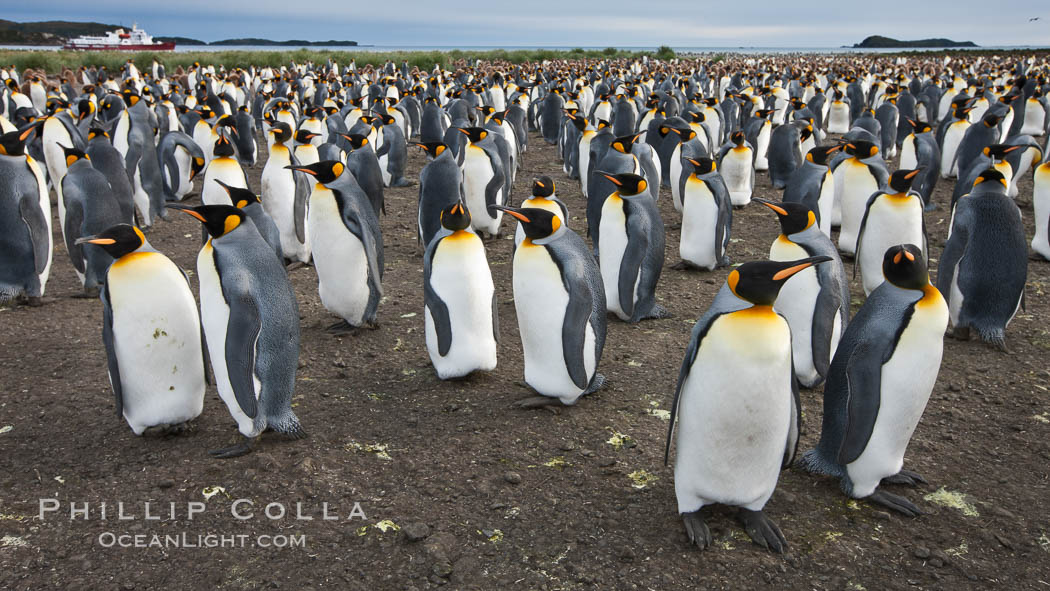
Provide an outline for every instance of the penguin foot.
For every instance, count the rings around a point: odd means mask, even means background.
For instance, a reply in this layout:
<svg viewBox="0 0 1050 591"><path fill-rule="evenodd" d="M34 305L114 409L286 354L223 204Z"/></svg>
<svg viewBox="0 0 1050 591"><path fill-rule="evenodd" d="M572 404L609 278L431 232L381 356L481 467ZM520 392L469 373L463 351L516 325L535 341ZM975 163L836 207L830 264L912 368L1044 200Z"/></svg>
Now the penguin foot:
<svg viewBox="0 0 1050 591"><path fill-rule="evenodd" d="M934 211L938 209L937 205L933 203L929 203L924 206L924 211Z"/></svg>
<svg viewBox="0 0 1050 591"><path fill-rule="evenodd" d="M924 512L906 498L876 489L872 494L864 499L909 517L916 517L923 514Z"/></svg>
<svg viewBox="0 0 1050 591"><path fill-rule="evenodd" d="M256 439L245 437L240 443L224 448L209 451L209 454L216 459L228 459L242 456L251 452Z"/></svg>
<svg viewBox="0 0 1050 591"><path fill-rule="evenodd" d="M285 268L286 272L290 272L299 268L307 266L305 265L307 264L300 261L295 261L286 265Z"/></svg>
<svg viewBox="0 0 1050 591"><path fill-rule="evenodd" d="M85 287L82 292L74 294L72 297L76 299L95 299L99 297L99 288L95 287L89 288Z"/></svg>
<svg viewBox="0 0 1050 591"><path fill-rule="evenodd" d="M1047 258L1038 253L1033 252L1029 254L1029 260L1040 262L1045 262L1050 261L1050 259Z"/></svg>
<svg viewBox="0 0 1050 591"><path fill-rule="evenodd" d="M684 260L682 260L670 267L673 270L693 271L695 270L702 271L706 271L706 270L691 263Z"/></svg>
<svg viewBox="0 0 1050 591"><path fill-rule="evenodd" d="M330 334L337 336L341 336L351 334L355 334L358 332L358 328L351 325L346 320L342 320L326 327L325 331Z"/></svg>
<svg viewBox="0 0 1050 591"><path fill-rule="evenodd" d="M787 542L778 526L761 511L752 511L740 507L737 517L747 533L756 544L777 553L783 553L787 547Z"/></svg>
<svg viewBox="0 0 1050 591"><path fill-rule="evenodd" d="M580 395L582 396L590 394L595 392L599 390L604 387L607 383L606 377L602 374L596 373L593 377L590 384L586 390Z"/></svg>
<svg viewBox="0 0 1050 591"><path fill-rule="evenodd" d="M39 307L44 305L44 299L40 296L32 296L27 298L26 303L29 307Z"/></svg>
<svg viewBox="0 0 1050 591"><path fill-rule="evenodd" d="M681 515L686 531L690 543L696 545L700 550L704 550L712 545L712 536L709 529L700 514L700 510L690 513L686 513Z"/></svg>
<svg viewBox="0 0 1050 591"><path fill-rule="evenodd" d="M968 341L970 337L970 327L962 327L956 326L949 332L949 336L957 340Z"/></svg>
<svg viewBox="0 0 1050 591"><path fill-rule="evenodd" d="M144 431L144 435L157 436L155 437L177 436L188 431L192 431L192 426L189 421L184 421L186 422L168 425L160 425L148 428Z"/></svg>
<svg viewBox="0 0 1050 591"><path fill-rule="evenodd" d="M674 317L667 309L662 306L658 304L654 304L654 305L648 314L641 319L664 319Z"/></svg>
<svg viewBox="0 0 1050 591"><path fill-rule="evenodd" d="M918 473L911 471L902 469L898 474L881 479L882 484L890 484L911 486L914 487L920 484L927 484L927 480Z"/></svg>
<svg viewBox="0 0 1050 591"><path fill-rule="evenodd" d="M513 406L520 409L533 409L546 408L551 410L555 410L550 407L558 407L562 405L560 399L544 396L534 396L536 397L525 398L514 403Z"/></svg>

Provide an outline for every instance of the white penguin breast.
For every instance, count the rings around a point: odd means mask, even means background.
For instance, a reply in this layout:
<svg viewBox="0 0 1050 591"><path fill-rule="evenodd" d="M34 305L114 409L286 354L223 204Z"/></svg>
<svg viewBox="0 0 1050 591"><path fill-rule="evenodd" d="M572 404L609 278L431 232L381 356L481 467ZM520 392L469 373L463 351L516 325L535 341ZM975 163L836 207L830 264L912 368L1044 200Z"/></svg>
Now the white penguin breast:
<svg viewBox="0 0 1050 591"><path fill-rule="evenodd" d="M333 192L322 185L316 185L310 197L310 205L307 221L312 241L312 255L319 282L319 294L325 308L346 320L356 327L362 323L371 291L368 282L368 260L362 241L349 231L344 223Z"/></svg>
<svg viewBox="0 0 1050 591"><path fill-rule="evenodd" d="M889 360L882 365L879 410L871 436L862 454L853 462L847 465L847 471L854 485L854 496L863 497L871 494L882 479L900 471L907 446L924 410L937 377L942 357L944 332L948 322L948 309L943 299L933 286L927 286L927 296L918 303Z"/></svg>
<svg viewBox="0 0 1050 591"><path fill-rule="evenodd" d="M223 187L216 181L220 181L232 187L247 189L245 173L238 162L232 157L217 157L210 162L207 167L201 193L201 202L206 205L232 205L229 195Z"/></svg>
<svg viewBox="0 0 1050 591"><path fill-rule="evenodd" d="M463 188L467 207L471 214L472 227L493 234L497 232L502 213L497 211L495 217L489 212L486 200L486 187L494 175L492 164L484 150L473 145L467 145L465 149L465 155L463 167ZM496 204L502 204L502 192L497 191L496 198Z"/></svg>
<svg viewBox="0 0 1050 591"><path fill-rule="evenodd" d="M791 330L794 364L800 379L807 383L812 383L817 377L813 356L812 340L815 336L812 330L815 309L820 290L819 279L815 268L810 267L795 274L784 283L773 307L786 318ZM801 246L781 236L776 239L770 248L770 261L787 261L798 260L810 256Z"/></svg>
<svg viewBox="0 0 1050 591"><path fill-rule="evenodd" d="M680 254L683 259L693 264L711 271L717 264L722 244L715 244L715 240L718 222L718 206L712 193L706 183L691 175L686 181L683 202L681 235L680 240Z"/></svg>
<svg viewBox="0 0 1050 591"><path fill-rule="evenodd" d="M617 196L611 195L604 203L600 220L599 241L599 262L607 303L607 309L622 318L629 317L620 305L619 282L620 268L625 251L628 245L627 224L623 200ZM637 277L634 285L637 287Z"/></svg>
<svg viewBox="0 0 1050 591"><path fill-rule="evenodd" d="M201 412L205 387L199 318L195 301L187 283L174 263L159 253L144 252L127 255L112 264L107 272L107 287L111 303L114 353L117 358L123 397L123 414L137 435L150 426L181 423L196 417Z"/></svg>
<svg viewBox="0 0 1050 591"><path fill-rule="evenodd" d="M1033 202L1033 207L1035 226L1035 233L1031 244L1034 251L1046 258L1050 259L1050 216L1050 163L1045 163L1037 167L1034 175Z"/></svg>
<svg viewBox="0 0 1050 591"><path fill-rule="evenodd" d="M866 294L869 294L884 281L882 266L884 256L887 249L900 244L913 244L924 250L923 229L923 206L919 197L911 196L903 198L884 194L873 202L867 213L864 232L858 245L860 269Z"/></svg>
<svg viewBox="0 0 1050 591"><path fill-rule="evenodd" d="M699 346L696 357L682 386L678 414L679 419L675 471L675 486L680 512L694 511L707 504L720 503L760 510L773 492L778 478L792 417L790 329L785 321L770 310L750 309L718 317L712 324Z"/></svg>

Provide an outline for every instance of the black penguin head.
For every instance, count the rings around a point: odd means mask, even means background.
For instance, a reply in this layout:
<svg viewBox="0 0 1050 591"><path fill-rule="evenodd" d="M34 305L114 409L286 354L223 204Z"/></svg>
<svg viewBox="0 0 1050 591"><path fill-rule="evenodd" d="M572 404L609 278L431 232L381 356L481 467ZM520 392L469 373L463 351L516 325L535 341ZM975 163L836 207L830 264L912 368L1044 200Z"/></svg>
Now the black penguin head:
<svg viewBox="0 0 1050 591"><path fill-rule="evenodd" d="M0 134L0 155L17 156L23 155L25 149L26 141L38 127L42 124L43 120L33 123L23 129Z"/></svg>
<svg viewBox="0 0 1050 591"><path fill-rule="evenodd" d="M687 142L697 137L697 134L692 128L671 127L666 128L671 132L679 136L681 142ZM662 125L659 131L663 131L664 127Z"/></svg>
<svg viewBox="0 0 1050 591"><path fill-rule="evenodd" d="M918 120L908 119L908 121L912 128L914 134L918 134L928 132L932 130L932 126L928 123L923 121Z"/></svg>
<svg viewBox="0 0 1050 591"><path fill-rule="evenodd" d="M275 141L278 143L282 143L292 138L292 131L290 125L284 122L276 122L272 127L270 131L274 136Z"/></svg>
<svg viewBox="0 0 1050 591"><path fill-rule="evenodd" d="M489 133L486 129L479 127L467 127L465 128L456 128L462 133L467 136L470 142L473 143L479 142L487 138Z"/></svg>
<svg viewBox="0 0 1050 591"><path fill-rule="evenodd" d="M889 183L890 188L897 193L906 193L911 187L914 179L921 170L921 168L916 169L900 169L896 171L890 176Z"/></svg>
<svg viewBox="0 0 1050 591"><path fill-rule="evenodd" d="M453 231L465 230L470 226L471 218L469 211L461 202L456 202L441 211L439 217L441 225L444 228Z"/></svg>
<svg viewBox="0 0 1050 591"><path fill-rule="evenodd" d="M219 138L214 142L213 153L215 157L232 157L234 154L234 149L232 144L226 136L220 134Z"/></svg>
<svg viewBox="0 0 1050 591"><path fill-rule="evenodd" d="M621 196L632 196L640 194L648 189L648 183L642 176L631 173L624 173L614 174L601 171L594 171L603 176L613 183L616 187L616 192Z"/></svg>
<svg viewBox="0 0 1050 591"><path fill-rule="evenodd" d="M903 244L891 247L885 253L882 267L884 277L889 283L904 289L924 289L929 283L928 270L921 250L913 244Z"/></svg>
<svg viewBox="0 0 1050 591"><path fill-rule="evenodd" d="M713 159L706 157L700 157L695 159L691 158L687 159L694 168L694 174L700 176L711 172L717 170L717 164Z"/></svg>
<svg viewBox="0 0 1050 591"><path fill-rule="evenodd" d="M634 142L642 133L637 133L618 137L614 139L610 146L615 150L622 153L630 154Z"/></svg>
<svg viewBox="0 0 1050 591"><path fill-rule="evenodd" d="M502 125L505 119L506 115L506 110L503 111L493 112L489 119L499 125ZM586 119L580 115L575 118L581 120L583 125L586 126Z"/></svg>
<svg viewBox="0 0 1050 591"><path fill-rule="evenodd" d="M988 182L995 183L999 183L1006 187L1009 185L1003 174L999 171L993 168L988 168L980 173L974 182L974 187L982 183Z"/></svg>
<svg viewBox="0 0 1050 591"><path fill-rule="evenodd" d="M800 139L803 143L812 136L814 132L813 128L811 124L807 124L801 128L800 133Z"/></svg>
<svg viewBox="0 0 1050 591"><path fill-rule="evenodd" d="M1021 148L1022 146L1018 145L998 144L993 144L982 149L983 154L994 160L999 161L1003 160L1009 153Z"/></svg>
<svg viewBox="0 0 1050 591"><path fill-rule="evenodd" d="M533 179L531 190L532 197L545 198L549 197L555 193L555 182L548 176L542 176Z"/></svg>
<svg viewBox="0 0 1050 591"><path fill-rule="evenodd" d="M859 159L862 159L872 157L878 154L878 147L872 142L864 140L855 140L845 144L843 148L846 153Z"/></svg>
<svg viewBox="0 0 1050 591"><path fill-rule="evenodd" d="M776 299L784 283L793 275L815 264L833 260L827 256L818 256L792 261L762 261L746 263L735 269L728 275L726 283L730 289L736 296L757 306L772 306Z"/></svg>
<svg viewBox="0 0 1050 591"><path fill-rule="evenodd" d="M806 155L806 161L819 165L827 165L827 162L833 152L838 150L843 146L837 145L832 145L828 146L817 146L809 150Z"/></svg>
<svg viewBox="0 0 1050 591"><path fill-rule="evenodd" d="M302 144L309 144L314 137L319 137L319 134L310 131L305 129L300 129L295 132L294 138L297 143Z"/></svg>
<svg viewBox="0 0 1050 591"><path fill-rule="evenodd" d="M94 244L99 246L115 259L119 258L137 250L146 243L146 238L139 229L131 225L122 223L110 227L97 235L78 238L74 244Z"/></svg>
<svg viewBox="0 0 1050 591"><path fill-rule="evenodd" d="M562 226L561 221L554 213L538 208L516 208L497 205L492 205L493 208L503 211L521 222L526 237L532 240L537 240L549 237L553 234Z"/></svg>
<svg viewBox="0 0 1050 591"><path fill-rule="evenodd" d="M110 138L108 131L102 128L97 127L93 127L89 129L87 138L89 141L99 137L106 139Z"/></svg>
<svg viewBox="0 0 1050 591"><path fill-rule="evenodd" d="M692 111L688 113L688 115L691 123L703 123L706 119L705 115L701 112L697 111Z"/></svg>
<svg viewBox="0 0 1050 591"><path fill-rule="evenodd" d="M982 123L987 127L991 128L997 126L1002 119L1000 115L989 113L984 115L982 119Z"/></svg>
<svg viewBox="0 0 1050 591"><path fill-rule="evenodd" d="M67 167L71 166L79 160L84 159L90 161L90 159L85 152L74 147L69 147L59 144L63 151L66 164Z"/></svg>
<svg viewBox="0 0 1050 591"><path fill-rule="evenodd" d="M211 237L218 238L234 230L246 219L243 211L231 205L202 205L193 207L175 203L165 204L165 208L180 210L201 222L205 227Z"/></svg>
<svg viewBox="0 0 1050 591"><path fill-rule="evenodd" d="M786 236L794 234L805 230L816 223L815 213L808 207L801 203L793 202L787 202L777 203L758 198L751 198L769 208L777 214L781 227L781 233Z"/></svg>
<svg viewBox="0 0 1050 591"><path fill-rule="evenodd" d="M769 117L776 112L774 109L761 109L754 112L754 115L759 118L765 119Z"/></svg>
<svg viewBox="0 0 1050 591"><path fill-rule="evenodd" d="M214 181L225 189L235 207L242 209L253 203L259 203L258 197L250 190L243 188L231 186L217 179Z"/></svg>
<svg viewBox="0 0 1050 591"><path fill-rule="evenodd" d="M191 162L191 168L189 178L190 182L202 171L204 170L206 163L205 159L202 157L194 157Z"/></svg>
<svg viewBox="0 0 1050 591"><path fill-rule="evenodd" d="M303 172L313 176L318 183L327 184L336 180L344 171L345 167L340 161L332 160L325 160L310 165L292 166L288 166L284 168Z"/></svg>
<svg viewBox="0 0 1050 591"><path fill-rule="evenodd" d="M341 134L348 142L353 150L359 149L370 143L366 135L358 134Z"/></svg>
<svg viewBox="0 0 1050 591"><path fill-rule="evenodd" d="M422 142L414 144L421 148L430 158L436 158L447 150L448 146L442 142Z"/></svg>
<svg viewBox="0 0 1050 591"><path fill-rule="evenodd" d="M740 130L738 130L731 133L730 140L735 146L739 147L743 145L746 139L744 132Z"/></svg>
<svg viewBox="0 0 1050 591"><path fill-rule="evenodd" d="M476 109L482 113L487 116L492 115L495 111L494 106L486 105L476 107Z"/></svg>

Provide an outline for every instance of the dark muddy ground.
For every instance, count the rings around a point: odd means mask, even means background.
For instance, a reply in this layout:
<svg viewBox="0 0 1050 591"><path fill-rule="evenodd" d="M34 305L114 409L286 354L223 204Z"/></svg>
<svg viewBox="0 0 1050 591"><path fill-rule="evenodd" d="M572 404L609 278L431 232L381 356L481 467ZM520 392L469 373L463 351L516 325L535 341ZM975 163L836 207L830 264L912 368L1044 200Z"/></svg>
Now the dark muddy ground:
<svg viewBox="0 0 1050 591"><path fill-rule="evenodd" d="M925 475L931 484L904 493L930 513L914 520L842 496L836 482L789 468L767 508L790 542L787 556L773 555L752 544L727 511L715 510L710 520L716 547L702 553L689 546L676 510L672 471L662 463L669 402L693 322L709 305L727 272L676 271L679 217L665 189L659 204L668 228L666 265L657 295L674 317L631 326L612 319L601 369L609 387L559 412L516 410L510 404L530 394L522 382L522 355L512 299L509 237L486 244L499 298L502 338L497 371L459 382L440 382L430 368L423 335L421 249L415 238L416 187L387 190L386 271L379 329L337 339L323 331L335 319L320 305L312 267L291 272L302 313L302 351L295 405L309 438L295 443L267 437L254 454L230 461L213 460L206 452L236 441L235 425L212 387L194 430L178 437L138 438L115 416L100 336L101 303L73 297L80 289L59 236L46 307L0 309L0 373L5 390L0 405L0 587L7 589L287 588L424 589L446 584L455 589L670 589L674 588L943 589L1044 589L1050 584L1050 393L1050 330L1050 264L1030 261L1026 308L1008 328L1009 355L977 342L946 341L943 366L929 405L910 446L906 466ZM515 187L515 202L522 200L534 175L551 174L570 210L572 228L584 229L582 195L557 164L555 150L533 136ZM736 213L730 253L736 263L764 258L779 229L772 212L754 204ZM186 269L194 270L200 227L184 215L151 230L150 241ZM106 547L111 535L182 535L193 545L207 544L206 535L244 536L244 547ZM936 196L942 208L927 215L932 259L938 259L947 228L945 209L952 183L941 183ZM803 390L804 450L820 436L821 392ZM305 536L303 546L264 549L260 535ZM1032 232L1031 175L1021 184L1021 206L1030 238ZM251 499L254 517L240 521L230 514L235 499ZM950 508L922 498L942 488L963 505ZM89 503L89 519L70 520L70 503ZM279 503L288 511L282 520L262 515L266 504ZM38 518L41 498L59 500L61 509ZM762 175L757 196L780 198ZM409 178L416 179L424 158L412 153ZM120 500L134 520L114 519ZM147 501L161 520L144 520ZM864 292L854 282L854 312ZM323 520L323 503L339 520ZM188 519L195 501L207 508ZM250 172L256 189L262 165ZM364 514L348 520L357 502ZM224 488L206 501L208 487Z"/></svg>

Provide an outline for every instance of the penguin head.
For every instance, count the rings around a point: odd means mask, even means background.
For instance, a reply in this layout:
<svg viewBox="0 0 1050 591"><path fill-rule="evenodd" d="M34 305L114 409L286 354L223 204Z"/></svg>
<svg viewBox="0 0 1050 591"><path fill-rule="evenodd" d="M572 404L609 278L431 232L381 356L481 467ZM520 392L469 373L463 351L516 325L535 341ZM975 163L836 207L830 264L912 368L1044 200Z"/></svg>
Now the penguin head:
<svg viewBox="0 0 1050 591"><path fill-rule="evenodd" d="M165 208L180 210L201 222L211 237L218 238L234 230L246 219L243 211L231 205L202 205L193 207L175 203L165 204Z"/></svg>
<svg viewBox="0 0 1050 591"><path fill-rule="evenodd" d="M817 146L809 150L806 155L806 160L809 162L820 165L826 165L829 158L832 153L840 149L841 145L832 145L828 146Z"/></svg>
<svg viewBox="0 0 1050 591"><path fill-rule="evenodd" d="M689 118L691 123L702 123L706 120L706 116L701 112L697 111L693 111L688 113Z"/></svg>
<svg viewBox="0 0 1050 591"><path fill-rule="evenodd" d="M232 144L228 138L224 135L220 134L217 140L214 142L213 153L215 157L232 157L234 154L234 149Z"/></svg>
<svg viewBox="0 0 1050 591"><path fill-rule="evenodd" d="M900 169L891 174L889 181L889 187L894 191L898 193L905 193L911 188L913 181L917 175L922 170L921 167L916 169Z"/></svg>
<svg viewBox="0 0 1050 591"><path fill-rule="evenodd" d="M99 234L78 238L74 244L94 244L99 246L116 260L139 249L146 243L146 238L138 228L129 224L123 223L109 227Z"/></svg>
<svg viewBox="0 0 1050 591"><path fill-rule="evenodd" d="M309 165L291 166L286 166L285 168L306 173L314 177L317 182L321 184L327 184L336 180L345 171L345 166L340 161L334 160L324 160Z"/></svg>
<svg viewBox="0 0 1050 591"><path fill-rule="evenodd" d="M932 130L932 127L929 123L918 120L907 119L909 123L912 127L913 133L918 134L928 132Z"/></svg>
<svg viewBox="0 0 1050 591"><path fill-rule="evenodd" d="M376 119L383 125L388 125L395 124L396 122L395 118L387 113L377 112L376 115Z"/></svg>
<svg viewBox="0 0 1050 591"><path fill-rule="evenodd" d="M736 130L730 134L730 140L735 146L739 147L743 145L746 139L744 132L740 130Z"/></svg>
<svg viewBox="0 0 1050 591"><path fill-rule="evenodd" d="M191 164L191 168L188 180L192 181L205 167L206 163L205 159L202 157L193 157Z"/></svg>
<svg viewBox="0 0 1050 591"><path fill-rule="evenodd" d="M471 217L468 209L464 206L462 202L456 202L442 210L439 215L440 222L442 227L454 232L467 229L470 225L471 221Z"/></svg>
<svg viewBox="0 0 1050 591"><path fill-rule="evenodd" d="M555 193L555 182L548 176L544 175L533 179L531 190L532 197L547 198Z"/></svg>
<svg viewBox="0 0 1050 591"><path fill-rule="evenodd" d="M844 145L843 149L846 153L859 159L862 159L872 157L878 154L878 148L874 143L864 140L854 140Z"/></svg>
<svg viewBox="0 0 1050 591"><path fill-rule="evenodd" d="M77 161L82 159L90 161L90 157L84 152L74 147L67 147L61 144L57 144L63 149L65 162L67 167L71 166Z"/></svg>
<svg viewBox="0 0 1050 591"><path fill-rule="evenodd" d="M271 127L270 131L274 136L275 142L282 143L292 138L292 131L290 125L284 122L277 122Z"/></svg>
<svg viewBox="0 0 1050 591"><path fill-rule="evenodd" d="M108 131L102 128L97 127L93 127L89 129L87 138L89 141L100 137L106 139L110 138Z"/></svg>
<svg viewBox="0 0 1050 591"><path fill-rule="evenodd" d="M485 139L489 134L488 130L480 127L467 127L465 128L456 128L462 133L467 136L470 142L473 143L479 142Z"/></svg>
<svg viewBox="0 0 1050 591"><path fill-rule="evenodd" d="M735 269L728 275L726 283L732 293L739 298L759 306L772 306L785 282L793 275L813 265L832 260L829 256L817 256L793 261L760 261L746 263Z"/></svg>
<svg viewBox="0 0 1050 591"><path fill-rule="evenodd" d="M921 250L914 244L902 244L888 248L885 253L882 268L885 279L891 284L904 289L924 289L929 283L927 266Z"/></svg>
<svg viewBox="0 0 1050 591"><path fill-rule="evenodd" d="M538 240L546 238L552 235L562 227L561 220L554 213L538 208L518 208L496 205L490 207L503 211L521 222L526 237L532 240Z"/></svg>
<svg viewBox="0 0 1050 591"><path fill-rule="evenodd" d="M814 132L813 128L811 124L806 123L804 127L801 127L800 134L800 140L803 142L807 141L812 136Z"/></svg>
<svg viewBox="0 0 1050 591"><path fill-rule="evenodd" d="M492 115L495 111L494 106L486 105L476 107L476 109L482 113L487 116Z"/></svg>
<svg viewBox="0 0 1050 591"><path fill-rule="evenodd" d="M626 154L630 154L634 142L642 133L637 133L618 137L614 139L610 146L617 151Z"/></svg>
<svg viewBox="0 0 1050 591"><path fill-rule="evenodd" d="M436 158L448 150L448 146L442 142L423 142L412 144L421 148L427 155L431 159Z"/></svg>
<svg viewBox="0 0 1050 591"><path fill-rule="evenodd" d="M1002 119L1000 115L989 113L984 115L982 119L982 123L987 127L991 128L997 126Z"/></svg>
<svg viewBox="0 0 1050 591"><path fill-rule="evenodd" d="M23 129L0 134L0 155L15 156L20 156L24 154L25 146L27 140L32 134L43 122L42 119L32 123Z"/></svg>
<svg viewBox="0 0 1050 591"><path fill-rule="evenodd" d="M984 155L990 157L992 160L999 161L1003 160L1009 153L1021 148L1022 146L1018 145L998 144L994 144L985 147L982 151Z"/></svg>
<svg viewBox="0 0 1050 591"><path fill-rule="evenodd" d="M494 122L498 125L502 125L506 117L506 110L503 111L493 112L490 117L490 120ZM574 119L574 125L576 120L580 120L583 126L586 126L586 118L581 116L576 115Z"/></svg>
<svg viewBox="0 0 1050 591"><path fill-rule="evenodd" d="M236 208L242 209L253 203L258 203L259 199L253 192L245 188L235 187L229 185L215 178L215 182L224 188L229 196L231 201Z"/></svg>
<svg viewBox="0 0 1050 591"><path fill-rule="evenodd" d="M358 134L341 134L349 143L352 149L355 150L359 149L366 145L368 145L369 141L366 135Z"/></svg>
<svg viewBox="0 0 1050 591"><path fill-rule="evenodd" d="M309 144L314 137L319 137L319 134L310 131L305 129L300 129L295 132L294 137L295 141L299 144Z"/></svg>
<svg viewBox="0 0 1050 591"><path fill-rule="evenodd" d="M766 119L776 112L774 109L761 109L754 112L755 116L762 119Z"/></svg>
<svg viewBox="0 0 1050 591"><path fill-rule="evenodd" d="M686 159L693 165L695 175L700 176L717 170L717 164L713 159L706 157L700 157L695 159L691 158Z"/></svg>
<svg viewBox="0 0 1050 591"><path fill-rule="evenodd" d="M788 236L803 231L815 224L816 220L814 212L804 204L796 202L787 202L777 203L758 198L751 198L769 208L777 214L781 227L781 234Z"/></svg>
<svg viewBox="0 0 1050 591"><path fill-rule="evenodd" d="M616 174L600 171L594 171L603 176L613 183L617 187L616 192L622 197L627 197L637 195L642 193L648 189L648 183L642 176L631 173L622 173Z"/></svg>
<svg viewBox="0 0 1050 591"><path fill-rule="evenodd" d="M974 187L982 183L988 182L999 183L1006 187L1009 185L1003 174L999 171L993 168L988 168L980 173L974 182Z"/></svg>

